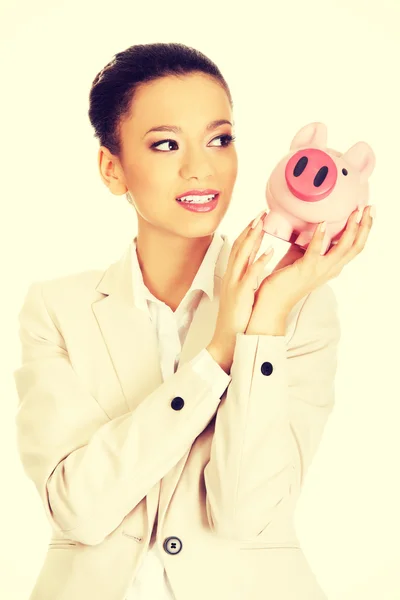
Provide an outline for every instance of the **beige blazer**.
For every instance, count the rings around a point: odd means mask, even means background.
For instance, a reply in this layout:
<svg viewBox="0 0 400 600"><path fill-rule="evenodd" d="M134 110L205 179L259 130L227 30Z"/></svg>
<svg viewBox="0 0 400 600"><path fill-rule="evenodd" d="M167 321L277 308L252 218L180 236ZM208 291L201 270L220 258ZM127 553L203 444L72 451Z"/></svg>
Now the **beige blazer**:
<svg viewBox="0 0 400 600"><path fill-rule="evenodd" d="M23 363L14 373L19 400L16 418L18 447L24 470L39 492L51 530L51 539L30 600L124 600L147 549L158 508L157 541L176 600L322 600L326 598L303 554L293 524L293 513L308 468L313 458L334 403L334 383L339 326L334 291L325 283L300 301L290 313L285 336L238 336L230 383L221 398L217 398L188 362L211 341L217 317L221 282L232 248L226 236L216 265L214 301L203 295L187 335L176 374L162 382L155 332L147 315L133 306L130 249L105 271L93 270L30 285L19 316ZM259 368L268 361L274 366L272 376Z"/></svg>

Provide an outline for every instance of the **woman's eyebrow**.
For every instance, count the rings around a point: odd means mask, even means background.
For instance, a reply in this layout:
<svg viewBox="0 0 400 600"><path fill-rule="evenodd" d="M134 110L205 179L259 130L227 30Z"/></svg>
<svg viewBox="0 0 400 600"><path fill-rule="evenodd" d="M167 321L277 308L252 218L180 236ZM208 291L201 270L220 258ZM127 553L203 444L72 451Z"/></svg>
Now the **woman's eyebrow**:
<svg viewBox="0 0 400 600"><path fill-rule="evenodd" d="M159 131L159 132L170 131L176 133L181 133L183 129L177 126L169 125L161 125L150 129L144 135L142 139L150 132ZM232 126L232 124L229 120L221 119L220 120L216 120L209 123L206 128L206 131L210 131L218 127L223 124L228 124Z"/></svg>

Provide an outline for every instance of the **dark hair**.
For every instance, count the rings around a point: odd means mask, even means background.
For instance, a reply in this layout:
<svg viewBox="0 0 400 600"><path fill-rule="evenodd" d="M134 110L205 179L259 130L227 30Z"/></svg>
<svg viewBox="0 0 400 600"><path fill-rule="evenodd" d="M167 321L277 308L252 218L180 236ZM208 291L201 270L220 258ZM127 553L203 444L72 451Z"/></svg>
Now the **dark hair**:
<svg viewBox="0 0 400 600"><path fill-rule="evenodd" d="M89 98L90 106L88 112L89 119L95 131L94 137L98 138L101 146L105 146L113 154L120 158L121 154L120 123L122 119L128 117L135 92L139 85L148 82L170 75L180 76L197 72L203 73L215 78L224 88L228 96L231 106L233 106L230 90L220 71L214 62L197 50L179 43L152 43L154 44L135 45L114 55L113 59L100 71L92 83Z"/></svg>

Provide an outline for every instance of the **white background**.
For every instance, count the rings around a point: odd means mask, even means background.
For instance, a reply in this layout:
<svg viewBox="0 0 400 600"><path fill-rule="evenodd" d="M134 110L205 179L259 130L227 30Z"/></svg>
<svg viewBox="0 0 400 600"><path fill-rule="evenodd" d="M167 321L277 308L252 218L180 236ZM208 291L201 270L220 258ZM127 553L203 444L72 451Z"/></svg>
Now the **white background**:
<svg viewBox="0 0 400 600"><path fill-rule="evenodd" d="M323 121L328 127L328 145L343 152L360 139L369 142L377 156L377 167L371 178L371 202L376 204L377 218L365 250L332 283L339 302L342 333L336 389L336 405L309 473L296 514L296 525L306 556L330 600L400 600L400 476L399 307L398 228L399 219L400 123L400 0L301 0L232 3L227 1L97 2L38 0L11 3L1 8L1 221L1 391L0 449L2 479L0 501L0 597L9 600L27 599L43 561L50 531L34 486L25 476L16 451L14 420L18 401L12 373L20 361L17 315L29 283L91 268L105 268L120 257L136 232L136 214L123 197L112 196L100 179L97 166L97 144L87 116L89 88L95 75L116 53L136 43L181 42L201 50L218 64L233 93L239 165L239 174L228 213L218 229L234 240L250 219L265 207L264 188L271 169L286 152L296 131L308 122Z"/></svg>

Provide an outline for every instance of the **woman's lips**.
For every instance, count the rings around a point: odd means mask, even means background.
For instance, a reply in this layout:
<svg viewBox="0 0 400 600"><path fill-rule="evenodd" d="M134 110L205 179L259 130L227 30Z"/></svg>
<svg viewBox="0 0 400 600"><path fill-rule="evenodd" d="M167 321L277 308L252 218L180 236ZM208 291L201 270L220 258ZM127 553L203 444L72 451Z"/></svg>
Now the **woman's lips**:
<svg viewBox="0 0 400 600"><path fill-rule="evenodd" d="M187 202L183 202L176 199L176 201L179 205L188 210L194 212L209 212L213 210L217 205L219 198L220 194L218 193L213 200L203 203Z"/></svg>
<svg viewBox="0 0 400 600"><path fill-rule="evenodd" d="M179 195L177 198L181 198L187 196L211 195L215 195L219 194L219 190L211 189L199 190L193 189L195 190L190 190L185 192L185 193Z"/></svg>

